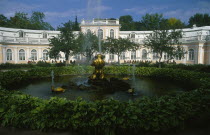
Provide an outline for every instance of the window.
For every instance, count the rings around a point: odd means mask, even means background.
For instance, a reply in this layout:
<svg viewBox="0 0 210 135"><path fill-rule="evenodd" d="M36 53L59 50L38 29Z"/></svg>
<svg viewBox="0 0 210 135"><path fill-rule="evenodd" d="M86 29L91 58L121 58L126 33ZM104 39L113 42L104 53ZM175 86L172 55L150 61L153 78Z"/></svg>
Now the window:
<svg viewBox="0 0 210 135"><path fill-rule="evenodd" d="M47 33L43 33L43 38L47 38Z"/></svg>
<svg viewBox="0 0 210 135"><path fill-rule="evenodd" d="M48 60L49 59L48 52L49 51L45 50L43 52L43 60Z"/></svg>
<svg viewBox="0 0 210 135"><path fill-rule="evenodd" d="M114 30L112 28L110 31L110 38L114 38Z"/></svg>
<svg viewBox="0 0 210 135"><path fill-rule="evenodd" d="M92 32L91 31L90 29L87 29L87 32L88 34Z"/></svg>
<svg viewBox="0 0 210 135"><path fill-rule="evenodd" d="M147 52L144 48L142 51L142 59L147 59Z"/></svg>
<svg viewBox="0 0 210 135"><path fill-rule="evenodd" d="M103 31L104 30L100 29L98 31L98 36L100 40L103 39Z"/></svg>
<svg viewBox="0 0 210 135"><path fill-rule="evenodd" d="M37 60L37 52L34 48L31 52L31 59L33 60Z"/></svg>
<svg viewBox="0 0 210 135"><path fill-rule="evenodd" d="M135 33L131 33L131 38L135 38Z"/></svg>
<svg viewBox="0 0 210 135"><path fill-rule="evenodd" d="M19 31L19 37L24 37L24 35L23 31Z"/></svg>
<svg viewBox="0 0 210 135"><path fill-rule="evenodd" d="M7 59L8 61L12 60L12 50L11 49L7 49Z"/></svg>
<svg viewBox="0 0 210 135"><path fill-rule="evenodd" d="M20 51L19 49L19 60L25 60L25 52L22 48Z"/></svg>
<svg viewBox="0 0 210 135"><path fill-rule="evenodd" d="M122 52L120 56L121 61L122 60L125 60L125 52Z"/></svg>
<svg viewBox="0 0 210 135"><path fill-rule="evenodd" d="M194 60L194 50L193 49L189 49L188 54L189 54L188 58L189 56L189 60Z"/></svg>
<svg viewBox="0 0 210 135"><path fill-rule="evenodd" d="M155 52L153 52L153 60L155 60L159 58L157 53Z"/></svg>
<svg viewBox="0 0 210 135"><path fill-rule="evenodd" d="M114 60L114 54L109 54L109 60Z"/></svg>
<svg viewBox="0 0 210 135"><path fill-rule="evenodd" d="M181 60L182 58L181 53L178 53L176 56L176 60Z"/></svg>
<svg viewBox="0 0 210 135"><path fill-rule="evenodd" d="M131 57L132 61L134 59L136 59L136 51L132 51L131 53Z"/></svg>
<svg viewBox="0 0 210 135"><path fill-rule="evenodd" d="M81 60L81 56L82 55L78 54L74 57L78 60Z"/></svg>

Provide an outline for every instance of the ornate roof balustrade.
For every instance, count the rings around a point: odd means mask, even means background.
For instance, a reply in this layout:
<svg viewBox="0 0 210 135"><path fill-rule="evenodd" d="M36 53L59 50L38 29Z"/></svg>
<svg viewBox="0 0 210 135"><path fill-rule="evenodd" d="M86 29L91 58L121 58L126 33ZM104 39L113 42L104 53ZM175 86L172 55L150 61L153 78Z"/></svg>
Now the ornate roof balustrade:
<svg viewBox="0 0 210 135"><path fill-rule="evenodd" d="M100 19L86 20L83 19L80 26L93 26L97 25L95 26L100 25L107 25L105 26L109 25L114 26L117 25L115 26L120 26L119 20L118 19L114 20L104 19Z"/></svg>

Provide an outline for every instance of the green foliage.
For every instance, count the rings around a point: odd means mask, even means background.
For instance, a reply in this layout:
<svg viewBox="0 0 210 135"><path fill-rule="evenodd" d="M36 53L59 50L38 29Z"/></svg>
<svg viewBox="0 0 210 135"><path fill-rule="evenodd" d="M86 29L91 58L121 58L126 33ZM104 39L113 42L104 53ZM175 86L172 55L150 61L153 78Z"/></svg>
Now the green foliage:
<svg viewBox="0 0 210 135"><path fill-rule="evenodd" d="M32 13L31 17L28 17L28 14L23 12L18 12L12 17L9 18L11 19L7 19L4 15L0 15L0 26L6 27L19 28L26 29L43 30L54 30L54 29L49 23L45 22L44 23L45 15L45 14L41 12L32 12Z"/></svg>
<svg viewBox="0 0 210 135"><path fill-rule="evenodd" d="M70 129L84 131L82 130L92 129L99 134L108 129L117 130L127 130L138 131L142 130L157 131L164 131L179 127L191 119L195 118L199 115L201 115L205 112L210 112L210 91L205 89L210 88L210 83L209 74L182 70L166 68L162 69L153 67L135 67L135 74L139 76L150 77L156 79L176 81L184 83L192 82L195 83L199 83L202 89L185 92L172 96L163 96L159 98L153 97L154 98L144 97L136 101L122 102L111 99L99 101L90 102L79 99L71 101L61 98L54 97L49 100L44 100L26 95L16 91L8 91L0 90L0 126L11 126L21 128L27 128L44 130L51 129ZM0 78L1 86L6 88L10 85L19 84L17 83L35 78L48 77L53 69L55 76L69 74L77 74L92 73L94 67L86 66L85 67L79 66L71 66L65 67L34 68L28 71L18 71L16 70L4 72L0 72ZM105 68L105 73L118 74L131 74L131 70L129 66L114 66Z"/></svg>
<svg viewBox="0 0 210 135"><path fill-rule="evenodd" d="M32 64L18 64L6 63L2 63L4 64L0 64L0 69L14 69L27 68L32 68L35 66Z"/></svg>
<svg viewBox="0 0 210 135"><path fill-rule="evenodd" d="M154 14L148 14L148 13L144 16L143 16L141 21L142 25L143 25L142 30L159 30L166 29L166 25L167 23L166 19L164 19L162 14L156 14L158 13Z"/></svg>
<svg viewBox="0 0 210 135"><path fill-rule="evenodd" d="M112 38L107 38L103 44L103 47L106 52L112 54L116 54L118 57L118 63L120 62L119 60L121 53L122 53L128 50L137 50L139 46L139 45L131 41L127 38L127 39L120 38L116 39Z"/></svg>
<svg viewBox="0 0 210 135"><path fill-rule="evenodd" d="M44 130L49 129L87 129L96 128L99 133L103 133L103 129L109 128L114 130L119 129L131 129L135 131L145 130L154 131L163 131L179 127L188 120L196 117L206 111L209 111L210 103L210 90L197 90L179 94L173 97L165 96L158 98L152 98L144 97L136 101L122 102L111 99L93 102L89 102L78 99L74 101L69 101L65 99L54 97L49 100L44 100L33 97L17 92L11 92L0 90L0 126L11 126L21 128L27 128Z"/></svg>
<svg viewBox="0 0 210 135"><path fill-rule="evenodd" d="M176 56L183 57L185 53L184 48L180 46L181 42L178 40L183 37L181 31L179 31L173 30L169 32L168 30L156 30L148 36L146 38L144 41L144 47L151 49L154 52L152 53L156 53L159 59L159 63L160 63L164 53L168 54L171 58L176 57Z"/></svg>
<svg viewBox="0 0 210 135"><path fill-rule="evenodd" d="M123 15L125 16L120 16L119 20L121 25L121 26L120 30L123 31L131 31L136 29L135 26L135 22L133 20L132 16L128 15Z"/></svg>
<svg viewBox="0 0 210 135"><path fill-rule="evenodd" d="M55 38L50 39L50 46L51 44L50 54L54 53L53 54L53 55L50 56L56 57L57 56L57 52L61 51L64 52L66 60L67 61L68 61L70 54L76 50L77 50L76 38L74 32L73 34L74 27L74 23L70 21L67 21L69 22L63 24L63 26L61 26L57 29L62 33L57 37L53 37Z"/></svg>
<svg viewBox="0 0 210 135"><path fill-rule="evenodd" d="M40 67L51 67L51 64L43 61L38 61L36 65Z"/></svg>
<svg viewBox="0 0 210 135"><path fill-rule="evenodd" d="M99 47L98 49L98 37L94 34L89 31L85 34L81 33L83 32L79 33L79 35L76 41L78 50L76 51L75 52L83 55L87 57L87 61L89 62L93 56L94 53L98 51Z"/></svg>
<svg viewBox="0 0 210 135"><path fill-rule="evenodd" d="M191 27L195 24L197 24L195 25L199 27L204 26L210 26L210 18L209 14L204 14L196 13L195 15L190 17L189 22L189 26Z"/></svg>

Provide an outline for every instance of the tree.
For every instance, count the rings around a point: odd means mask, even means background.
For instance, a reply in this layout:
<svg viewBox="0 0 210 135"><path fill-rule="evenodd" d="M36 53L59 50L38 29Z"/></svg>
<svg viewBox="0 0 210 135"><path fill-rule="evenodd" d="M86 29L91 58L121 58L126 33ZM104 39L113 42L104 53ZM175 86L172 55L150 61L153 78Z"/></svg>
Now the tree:
<svg viewBox="0 0 210 135"><path fill-rule="evenodd" d="M156 30L165 29L165 27L167 24L167 20L163 18L163 15L161 14L156 14L158 13L154 14L148 14L148 13L144 16L143 16L141 21L142 27L141 29L144 30Z"/></svg>
<svg viewBox="0 0 210 135"><path fill-rule="evenodd" d="M178 55L179 56L183 57L185 52L184 53L184 49L181 47L180 46L181 42L179 42L179 39L182 38L182 32L180 31L173 30L169 32L168 30L156 30L148 36L146 38L144 41L144 47L151 49L154 52L152 53L156 53L159 58L159 67L161 67L161 60L163 56L163 53L166 53L173 58L174 57Z"/></svg>
<svg viewBox="0 0 210 135"><path fill-rule="evenodd" d="M77 16L75 17L74 28L73 27L74 31L80 31L79 22L78 24Z"/></svg>
<svg viewBox="0 0 210 135"><path fill-rule="evenodd" d="M41 12L33 12L30 18L31 28L37 30L54 30L54 29L49 23L45 22L44 23L45 15L45 14Z"/></svg>
<svg viewBox="0 0 210 135"><path fill-rule="evenodd" d="M49 45L53 47L50 48L49 54L49 57L52 58L56 61L56 60L59 56L60 50L60 46L61 42L59 38L54 37L49 40L51 44Z"/></svg>
<svg viewBox="0 0 210 135"><path fill-rule="evenodd" d="M181 20L174 18L169 18L167 21L168 25L168 29L181 29L185 27L183 26L185 26L183 22L181 22Z"/></svg>
<svg viewBox="0 0 210 135"><path fill-rule="evenodd" d="M90 61L94 53L98 51L98 37L92 33L90 32L86 33L87 34L80 33L77 39L77 46L79 47L77 52L80 53L86 57L88 62Z"/></svg>
<svg viewBox="0 0 210 135"><path fill-rule="evenodd" d="M128 39L118 38L120 39L108 38L103 44L104 47L106 51L107 52L112 54L116 54L118 57L118 63L120 63L119 57L120 59L121 54L127 50L136 50L139 46L139 45L133 42L132 42Z"/></svg>
<svg viewBox="0 0 210 135"><path fill-rule="evenodd" d="M53 40L50 40L50 45L53 47L50 49L60 50L58 51L64 52L66 61L67 61L68 64L69 60L69 56L72 54L73 54L77 47L76 44L76 37L74 33L73 34L73 29L74 23L70 21L67 21L69 22L63 24L63 26L58 28L60 31L61 32L59 36L58 37L54 37Z"/></svg>
<svg viewBox="0 0 210 135"><path fill-rule="evenodd" d="M129 31L137 29L135 28L135 24L133 20L132 16L128 15L124 15L126 16L120 16L120 19L119 19L121 26L121 31Z"/></svg>
<svg viewBox="0 0 210 135"><path fill-rule="evenodd" d="M8 21L7 17L6 17L2 14L0 14L0 26L2 27L6 27L8 25Z"/></svg>
<svg viewBox="0 0 210 135"><path fill-rule="evenodd" d="M204 26L210 26L210 18L209 14L202 14L196 13L195 15L190 17L189 20L189 27L191 27L195 24L197 24L195 25L199 27Z"/></svg>
<svg viewBox="0 0 210 135"><path fill-rule="evenodd" d="M26 16L29 14L21 12L16 12L14 17L10 17L9 23L9 27L20 28L26 29L31 27L31 24L28 17Z"/></svg>

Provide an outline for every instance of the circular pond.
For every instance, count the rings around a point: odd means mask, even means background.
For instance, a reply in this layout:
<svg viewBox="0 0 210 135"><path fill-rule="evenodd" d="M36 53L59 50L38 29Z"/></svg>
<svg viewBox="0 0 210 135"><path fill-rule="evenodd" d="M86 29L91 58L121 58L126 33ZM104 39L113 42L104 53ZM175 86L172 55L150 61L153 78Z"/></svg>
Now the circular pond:
<svg viewBox="0 0 210 135"><path fill-rule="evenodd" d="M130 94L126 91L120 91L120 90L112 92L108 91L100 90L80 90L76 88L68 88L65 92L57 93L51 92L51 78L48 78L36 80L31 81L24 86L21 86L18 90L23 92L24 93L37 97L45 99L49 99L51 97L59 97L66 98L70 100L74 100L80 97L85 100L89 101L100 100L111 98L118 100L125 101L141 98L143 96L159 96L173 94L184 91L185 90L190 90L189 86L185 86L182 84L180 84L168 81L154 80L147 78L142 78L135 76L136 77L129 76L131 77L125 77L130 79L129 80L125 80L125 82L129 83L131 87L135 89L135 93L134 94ZM67 76L55 77L55 87L60 87L64 85L67 86L72 82L76 83L78 85L82 84L84 85L88 85L87 80L88 82L88 75L84 75L80 76ZM113 76L123 80L124 76ZM111 75L105 77L107 77L107 79L114 77Z"/></svg>

